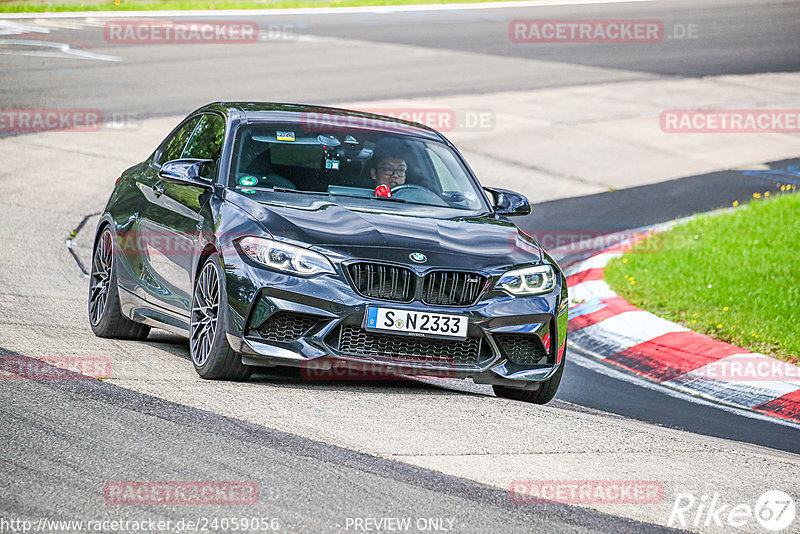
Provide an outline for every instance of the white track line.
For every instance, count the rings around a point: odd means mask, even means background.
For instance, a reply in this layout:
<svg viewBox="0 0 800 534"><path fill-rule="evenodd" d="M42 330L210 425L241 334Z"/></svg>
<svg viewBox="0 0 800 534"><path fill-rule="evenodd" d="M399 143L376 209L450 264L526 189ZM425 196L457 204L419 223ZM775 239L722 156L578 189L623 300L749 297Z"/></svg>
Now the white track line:
<svg viewBox="0 0 800 534"><path fill-rule="evenodd" d="M6 49L0 50L0 54L13 55L67 58L109 61L120 61L121 58L114 56L99 54L71 48L69 44L56 42L15 39L0 39L0 45L39 47L44 48L44 50L20 50Z"/></svg>
<svg viewBox="0 0 800 534"><path fill-rule="evenodd" d="M60 30L58 29L78 30L83 29L84 25L78 21L73 21L55 20L44 17L40 17L33 20L33 23L45 28Z"/></svg>
<svg viewBox="0 0 800 534"><path fill-rule="evenodd" d="M211 17L244 16L251 17L262 16L327 15L373 13L377 14L401 12L496 9L513 8L529 8L559 6L651 2L659 0L534 0L532 1L512 1L498 2L410 5L327 8L229 10L144 11L61 12L55 13L15 13L1 14L4 19L52 18L79 18L88 16L110 18L161 17Z"/></svg>
<svg viewBox="0 0 800 534"><path fill-rule="evenodd" d="M5 20L0 20L0 36L5 35L17 35L27 33L50 33L49 29L38 26L25 25L12 22Z"/></svg>

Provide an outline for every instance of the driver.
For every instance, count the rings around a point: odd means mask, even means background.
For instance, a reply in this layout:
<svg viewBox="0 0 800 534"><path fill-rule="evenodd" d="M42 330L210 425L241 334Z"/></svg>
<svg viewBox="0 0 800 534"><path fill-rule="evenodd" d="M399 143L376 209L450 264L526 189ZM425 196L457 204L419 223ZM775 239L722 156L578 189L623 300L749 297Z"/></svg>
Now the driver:
<svg viewBox="0 0 800 534"><path fill-rule="evenodd" d="M386 143L378 149L374 157L375 164L370 172L371 178L375 183L377 195L379 189L392 189L405 183L407 169L407 165L402 153L401 148L394 143ZM381 188L381 186L386 186L385 188Z"/></svg>
<svg viewBox="0 0 800 534"><path fill-rule="evenodd" d="M396 187L405 183L407 168L405 160L399 157L393 156L385 156L380 159L371 171L371 176L377 186L382 185L386 185L390 188Z"/></svg>

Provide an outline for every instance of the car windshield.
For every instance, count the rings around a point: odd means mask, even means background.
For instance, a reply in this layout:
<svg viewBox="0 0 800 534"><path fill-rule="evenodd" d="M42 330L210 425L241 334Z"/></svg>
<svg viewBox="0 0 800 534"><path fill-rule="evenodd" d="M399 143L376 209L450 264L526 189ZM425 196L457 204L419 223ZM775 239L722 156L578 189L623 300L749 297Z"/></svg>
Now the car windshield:
<svg viewBox="0 0 800 534"><path fill-rule="evenodd" d="M468 174L457 154L444 143L407 136L357 129L328 131L301 129L296 126L248 125L239 128L234 146L229 187L254 196L258 200L275 201L275 195L300 194L359 199L358 204L373 209L388 209L396 212L399 205L431 206L473 212L485 212L488 207L481 191Z"/></svg>

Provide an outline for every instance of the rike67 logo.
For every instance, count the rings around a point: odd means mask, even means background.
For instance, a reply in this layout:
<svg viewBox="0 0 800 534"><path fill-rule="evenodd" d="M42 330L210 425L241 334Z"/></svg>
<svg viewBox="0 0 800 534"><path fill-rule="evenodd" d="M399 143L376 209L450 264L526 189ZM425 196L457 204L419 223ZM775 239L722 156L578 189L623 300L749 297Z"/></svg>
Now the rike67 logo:
<svg viewBox="0 0 800 534"><path fill-rule="evenodd" d="M746 503L733 504L724 502L716 492L711 496L705 494L698 498L693 493L678 493L666 526L683 528L692 527L696 528L723 527L725 532L731 532L731 528L738 529L747 527L755 521L763 528L775 532L781 531L793 524L796 513L795 503L791 496L780 490L771 490L762 494L753 505Z"/></svg>

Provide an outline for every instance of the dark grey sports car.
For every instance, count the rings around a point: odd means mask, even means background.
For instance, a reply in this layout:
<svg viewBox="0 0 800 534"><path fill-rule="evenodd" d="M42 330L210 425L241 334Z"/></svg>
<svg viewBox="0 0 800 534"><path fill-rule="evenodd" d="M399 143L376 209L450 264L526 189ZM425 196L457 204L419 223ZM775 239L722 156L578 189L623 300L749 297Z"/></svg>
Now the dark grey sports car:
<svg viewBox="0 0 800 534"><path fill-rule="evenodd" d="M531 213L528 201L517 192L482 187L459 153L440 133L422 125L386 117L331 108L261 103L214 103L195 111L176 127L147 160L125 171L119 178L97 227L90 278L89 320L97 336L144 339L152 326L187 336L195 368L203 378L243 380L258 366L292 366L304 368L307 376L326 376L320 370L337 369L462 378L493 385L496 395L544 404L554 397L562 375L567 333L567 289L563 272L532 238L520 231L509 217Z"/></svg>

